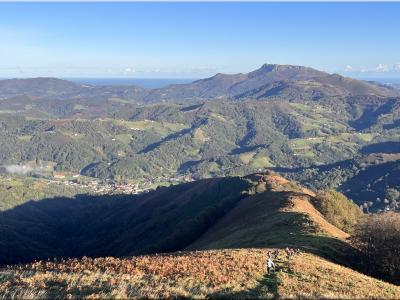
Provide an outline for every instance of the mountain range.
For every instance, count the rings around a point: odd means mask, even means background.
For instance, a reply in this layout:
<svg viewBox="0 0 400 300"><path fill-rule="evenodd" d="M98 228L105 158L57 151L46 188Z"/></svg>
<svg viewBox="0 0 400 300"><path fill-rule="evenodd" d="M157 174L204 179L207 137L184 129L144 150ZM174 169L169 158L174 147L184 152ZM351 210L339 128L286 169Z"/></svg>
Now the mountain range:
<svg viewBox="0 0 400 300"><path fill-rule="evenodd" d="M371 87L369 83L354 82L348 78L344 79L336 75L332 77L327 73L303 66L264 64L261 68L249 73L229 75L220 73L210 78L200 80L187 84L174 84L161 88L145 88L135 85L128 85L94 86L53 78L11 79L0 81L0 100L23 94L32 96L58 99L79 98L116 98L143 103L172 102L183 102L233 96L247 92L265 85L270 91L274 88L280 90L289 88L297 92L304 91L304 85L309 85L313 88L317 88L316 93L323 92L330 94L334 93L342 95L357 94L365 92L369 94L374 93L378 95L387 94L394 95L398 94L399 90L388 85L371 82L376 88ZM268 86L271 82L279 82ZM328 80L321 79L328 76Z"/></svg>

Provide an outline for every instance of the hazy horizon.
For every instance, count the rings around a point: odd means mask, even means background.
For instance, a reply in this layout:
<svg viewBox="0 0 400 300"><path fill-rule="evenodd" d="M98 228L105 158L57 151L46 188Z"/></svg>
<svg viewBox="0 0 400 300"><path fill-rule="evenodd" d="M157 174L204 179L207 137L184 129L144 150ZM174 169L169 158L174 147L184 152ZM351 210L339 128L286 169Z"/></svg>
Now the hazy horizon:
<svg viewBox="0 0 400 300"><path fill-rule="evenodd" d="M164 78L207 78L219 73L231 74L251 72L265 63L300 65L331 73L354 77L400 77L400 59L398 52L400 41L397 37L400 21L397 15L400 8L400 2L0 2L0 56L8 58L0 63L0 77L52 77L75 78L113 77L128 78L135 77Z"/></svg>

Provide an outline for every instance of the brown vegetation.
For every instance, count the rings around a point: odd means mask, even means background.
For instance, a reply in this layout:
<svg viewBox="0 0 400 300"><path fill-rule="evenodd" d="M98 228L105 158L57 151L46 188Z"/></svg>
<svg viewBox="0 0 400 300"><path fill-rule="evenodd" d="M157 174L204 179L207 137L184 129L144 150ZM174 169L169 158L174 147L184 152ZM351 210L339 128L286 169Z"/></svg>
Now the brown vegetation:
<svg viewBox="0 0 400 300"><path fill-rule="evenodd" d="M378 276L396 284L400 284L400 215L393 212L387 212L379 214L368 215L358 224L357 229L352 239L364 255L364 264L367 272L374 276Z"/></svg>
<svg viewBox="0 0 400 300"><path fill-rule="evenodd" d="M118 298L154 298L187 297L204 298L208 295L234 294L243 291L247 291L257 285L257 280L262 276L266 250L247 250L213 251L144 256L119 259L110 257L93 259L85 257L81 260L73 259L58 261L41 261L30 264L9 267L0 274L0 297L15 298L31 295L42 298L53 298L57 296L62 299L71 298L80 298L95 299L107 297Z"/></svg>
<svg viewBox="0 0 400 300"><path fill-rule="evenodd" d="M6 299L49 299L53 298L64 299L102 299L106 298L139 299L203 299L207 298L228 299L262 298L267 299L318 299L322 298L335 299L397 299L400 294L400 288L367 276L345 267L333 263L307 252L288 259L282 255L275 261L276 269L270 276L266 275L264 266L267 252L275 249L240 249L167 254L124 258L120 259L111 257L91 259L85 257L81 260L73 259L58 261L42 261L24 265L10 266L0 271L0 297Z"/></svg>

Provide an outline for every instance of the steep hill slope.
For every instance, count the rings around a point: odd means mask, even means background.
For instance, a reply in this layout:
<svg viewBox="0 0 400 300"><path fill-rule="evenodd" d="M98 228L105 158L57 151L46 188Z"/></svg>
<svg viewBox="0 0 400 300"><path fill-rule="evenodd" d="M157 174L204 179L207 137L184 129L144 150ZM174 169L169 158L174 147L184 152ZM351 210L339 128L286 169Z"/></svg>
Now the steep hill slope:
<svg viewBox="0 0 400 300"><path fill-rule="evenodd" d="M389 94L373 85L363 81L347 77L337 74L314 78L306 80L286 80L276 81L249 91L245 93L237 95L229 99L236 100L243 100L267 98L280 98L291 101L307 101L318 100L324 97L337 96L362 95L372 95L381 97L388 96Z"/></svg>
<svg viewBox="0 0 400 300"><path fill-rule="evenodd" d="M280 177L274 176L265 176L254 174L245 177L260 180L259 185L266 187L266 191L242 199L235 207L198 239L184 250L188 251L217 249L257 247L261 248L270 247L282 247L299 248L326 256L332 255L331 259L338 259L346 248L348 252L351 247L344 241L349 235L328 222L324 218L309 201L310 197L315 197L315 194Z"/></svg>
<svg viewBox="0 0 400 300"><path fill-rule="evenodd" d="M143 195L106 195L102 196L78 195L74 197L58 197L45 199L28 193L30 198L23 198L24 189L5 185L0 186L4 194L18 194L19 205L13 207L11 203L1 203L6 209L0 213L0 242L3 246L0 250L0 265L21 262L29 262L50 257L81 257L85 255L93 257L104 256L120 256L135 254L177 251L194 241L203 233L219 218L239 201L247 195L253 184L250 180L237 177L202 180L160 189Z"/></svg>
<svg viewBox="0 0 400 300"><path fill-rule="evenodd" d="M60 197L31 201L20 196L19 206L14 207L6 203L2 206L8 209L0 213L0 222L3 229L0 240L5 247L0 248L0 264L32 261L49 257L120 256L135 254L178 251L188 246L189 250L254 247L283 247L290 246L324 254L334 260L344 259L344 248L349 252L351 247L345 242L346 234L326 221L307 200L315 194L280 177L258 174L244 177L233 177L206 179L161 189L142 195L109 195L99 196L77 195L73 198L64 198ZM20 195L25 191L17 187L3 186L6 194L15 193Z"/></svg>

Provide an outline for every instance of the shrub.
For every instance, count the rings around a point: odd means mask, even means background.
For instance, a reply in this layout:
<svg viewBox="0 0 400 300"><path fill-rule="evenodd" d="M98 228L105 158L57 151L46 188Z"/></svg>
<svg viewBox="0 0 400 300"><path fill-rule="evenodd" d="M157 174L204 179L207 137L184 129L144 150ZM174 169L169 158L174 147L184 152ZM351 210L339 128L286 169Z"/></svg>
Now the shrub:
<svg viewBox="0 0 400 300"><path fill-rule="evenodd" d="M326 191L321 191L317 193L316 197L311 199L311 202L317 210L321 212L324 217L331 223L342 230L348 233L352 233L353 232L358 221L363 214L362 210L351 200L347 199L347 197L340 193L332 190Z"/></svg>

